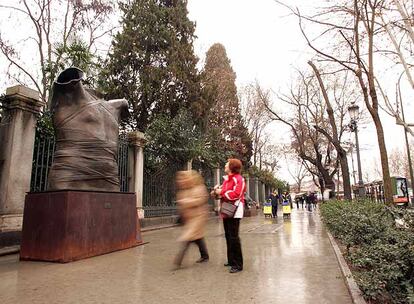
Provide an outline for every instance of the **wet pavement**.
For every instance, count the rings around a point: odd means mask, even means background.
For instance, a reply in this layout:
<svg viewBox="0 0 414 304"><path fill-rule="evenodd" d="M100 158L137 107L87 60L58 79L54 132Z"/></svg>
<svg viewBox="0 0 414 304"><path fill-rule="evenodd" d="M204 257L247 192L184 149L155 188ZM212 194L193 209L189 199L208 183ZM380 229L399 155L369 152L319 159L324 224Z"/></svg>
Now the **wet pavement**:
<svg viewBox="0 0 414 304"><path fill-rule="evenodd" d="M129 303L319 303L352 303L328 237L317 214L293 209L291 220L275 219L266 219L261 215L251 218L244 218L241 223L241 236L244 261L244 271L231 275L223 264L226 260L226 249L222 223L217 219L210 220L206 239L211 261L201 264L194 264L199 257L196 246L191 247L184 261L182 269L173 270L172 262L178 250L177 238L181 228L172 228L147 232L142 235L147 244L135 248L67 264L58 264L38 262L18 262L18 255L0 257L0 303Z"/></svg>

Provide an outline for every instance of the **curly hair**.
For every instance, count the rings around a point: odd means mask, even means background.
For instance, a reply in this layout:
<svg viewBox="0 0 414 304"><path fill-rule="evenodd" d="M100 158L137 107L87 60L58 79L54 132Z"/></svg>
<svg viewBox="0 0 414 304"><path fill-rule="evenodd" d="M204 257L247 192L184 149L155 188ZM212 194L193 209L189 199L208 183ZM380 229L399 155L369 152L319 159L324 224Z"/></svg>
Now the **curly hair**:
<svg viewBox="0 0 414 304"><path fill-rule="evenodd" d="M230 171L233 173L238 173L240 174L242 170L242 162L238 159L228 159L229 167Z"/></svg>

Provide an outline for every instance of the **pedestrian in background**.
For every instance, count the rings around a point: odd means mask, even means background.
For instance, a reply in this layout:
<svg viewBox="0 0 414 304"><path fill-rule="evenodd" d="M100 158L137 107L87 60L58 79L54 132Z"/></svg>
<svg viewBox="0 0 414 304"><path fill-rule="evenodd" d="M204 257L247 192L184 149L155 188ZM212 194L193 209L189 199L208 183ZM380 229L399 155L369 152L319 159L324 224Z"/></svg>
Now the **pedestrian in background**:
<svg viewBox="0 0 414 304"><path fill-rule="evenodd" d="M308 192L306 196L306 207L307 211L312 212L312 197L311 193Z"/></svg>
<svg viewBox="0 0 414 304"><path fill-rule="evenodd" d="M300 195L296 195L294 200L296 204L296 209L299 209Z"/></svg>
<svg viewBox="0 0 414 304"><path fill-rule="evenodd" d="M305 200L306 194L302 194L299 199L300 199L301 209L303 209Z"/></svg>
<svg viewBox="0 0 414 304"><path fill-rule="evenodd" d="M204 238L205 234L205 230L208 218L208 193L203 179L201 175L195 171L178 171L176 177L176 183L178 191L176 197L180 215L183 225L183 230L179 239L182 243L181 249L174 262L177 267L181 266L185 254L191 243L195 243L198 246L201 258L195 262L200 263L205 262L209 260L209 256Z"/></svg>
<svg viewBox="0 0 414 304"><path fill-rule="evenodd" d="M313 207L314 211L316 209L317 205L317 196L315 192L312 192L311 195L311 200Z"/></svg>
<svg viewBox="0 0 414 304"><path fill-rule="evenodd" d="M272 193L271 192L271 196L270 199L271 197L272 210L272 214L273 218L275 218L277 217L278 205L278 196L276 192Z"/></svg>
<svg viewBox="0 0 414 304"><path fill-rule="evenodd" d="M222 213L223 222L227 247L227 262L223 265L231 267L230 273L236 273L243 270L243 260L241 244L239 234L240 221L243 217L244 209L244 194L246 190L246 187L244 179L241 175L242 167L241 161L237 159L229 159L225 166L225 171L227 175L224 177L224 181L222 185L214 189L214 194L221 198L222 205L224 202L233 204L237 207L233 216Z"/></svg>

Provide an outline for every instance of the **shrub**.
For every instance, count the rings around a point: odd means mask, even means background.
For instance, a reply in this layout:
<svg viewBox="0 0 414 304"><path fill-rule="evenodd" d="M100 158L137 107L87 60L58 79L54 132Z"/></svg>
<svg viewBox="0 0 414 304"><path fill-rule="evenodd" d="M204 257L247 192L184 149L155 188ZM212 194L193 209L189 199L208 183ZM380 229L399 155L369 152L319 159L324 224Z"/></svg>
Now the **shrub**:
<svg viewBox="0 0 414 304"><path fill-rule="evenodd" d="M366 299L376 303L412 303L413 296L414 254L414 216L412 212L385 206L381 204L365 201L354 202L338 201L331 201L321 205L322 218L331 232L346 248L345 257L350 265L356 280ZM405 224L404 228L397 228L395 222L396 218L403 219Z"/></svg>

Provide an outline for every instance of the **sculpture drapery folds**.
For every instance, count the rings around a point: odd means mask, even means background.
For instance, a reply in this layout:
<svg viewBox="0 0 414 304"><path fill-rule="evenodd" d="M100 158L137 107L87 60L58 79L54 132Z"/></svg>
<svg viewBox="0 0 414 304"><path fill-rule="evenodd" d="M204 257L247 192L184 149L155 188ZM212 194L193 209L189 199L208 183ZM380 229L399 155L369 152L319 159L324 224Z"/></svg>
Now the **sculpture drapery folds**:
<svg viewBox="0 0 414 304"><path fill-rule="evenodd" d="M106 101L97 97L93 92L85 88L82 83L84 73L80 69L72 67L67 69L60 73L53 86L51 104L51 110L53 114L53 124L56 135L56 146L53 163L48 178L48 191L63 190L85 190L119 192L119 185L117 159L117 153L120 121L128 116L128 106L125 99L119 99Z"/></svg>

